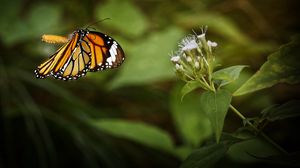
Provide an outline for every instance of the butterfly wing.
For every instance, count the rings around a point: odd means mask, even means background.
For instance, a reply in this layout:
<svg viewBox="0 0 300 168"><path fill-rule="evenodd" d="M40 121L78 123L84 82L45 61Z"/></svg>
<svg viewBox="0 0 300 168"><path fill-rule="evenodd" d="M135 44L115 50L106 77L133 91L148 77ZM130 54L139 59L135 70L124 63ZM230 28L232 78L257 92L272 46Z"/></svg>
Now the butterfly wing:
<svg viewBox="0 0 300 168"><path fill-rule="evenodd" d="M39 66L35 72L37 78L43 78L47 77L51 75L58 79L67 80L72 79L76 79L80 77L85 75L85 74L88 70L90 59L90 48L89 48L87 43L83 42L79 43L78 41L80 40L82 35L80 33L76 32L75 32L72 37L70 41L62 46L61 48L46 61Z"/></svg>
<svg viewBox="0 0 300 168"><path fill-rule="evenodd" d="M60 72L52 76L59 79L68 80L77 79L83 76L89 71L91 50L90 49L88 42L81 40L77 43L77 46L73 49L71 54L63 65L63 66L60 70Z"/></svg>
<svg viewBox="0 0 300 168"><path fill-rule="evenodd" d="M120 45L112 38L109 36L99 32L91 31L82 39L85 41L89 42L91 51L91 60L90 71L97 71L106 69L115 68L121 65L123 62L125 58L124 52Z"/></svg>
<svg viewBox="0 0 300 168"><path fill-rule="evenodd" d="M39 66L35 72L37 78L43 78L47 77L51 75L58 79L67 80L77 79L85 75L89 71L96 71L103 70L109 68L115 68L119 66L123 63L124 59L124 53L120 45L113 39L109 36L99 32L82 30L77 30L79 31L74 32L72 37L70 41L64 45L54 54L46 61Z"/></svg>

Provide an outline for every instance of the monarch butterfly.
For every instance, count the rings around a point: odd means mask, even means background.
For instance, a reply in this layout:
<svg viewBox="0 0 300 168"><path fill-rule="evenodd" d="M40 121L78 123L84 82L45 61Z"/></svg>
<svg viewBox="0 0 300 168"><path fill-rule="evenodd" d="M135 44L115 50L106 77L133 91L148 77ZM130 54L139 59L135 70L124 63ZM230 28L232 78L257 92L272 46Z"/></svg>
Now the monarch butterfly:
<svg viewBox="0 0 300 168"><path fill-rule="evenodd" d="M122 64L125 58L124 52L121 47L114 39L107 35L99 32L94 31L90 31L86 28L87 29L79 29L75 31L71 34L70 39L60 48L34 71L37 78L44 78L49 76L53 76L57 79L64 80L75 80L85 75L89 71L93 72L97 71L101 71L105 69L109 69L118 67Z"/></svg>

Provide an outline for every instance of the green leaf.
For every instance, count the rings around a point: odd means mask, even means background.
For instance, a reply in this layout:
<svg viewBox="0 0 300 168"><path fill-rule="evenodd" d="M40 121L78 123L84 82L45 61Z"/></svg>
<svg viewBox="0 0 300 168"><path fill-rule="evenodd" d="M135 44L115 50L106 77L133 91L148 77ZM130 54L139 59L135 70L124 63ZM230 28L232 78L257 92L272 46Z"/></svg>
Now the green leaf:
<svg viewBox="0 0 300 168"><path fill-rule="evenodd" d="M19 18L19 13L21 9L22 5L22 2L19 0L9 1L11 0L5 0L1 2L0 9L1 13L0 18L0 34L1 38L0 40L6 42L5 40L7 40L4 38L9 38L10 35L12 35L12 33L16 33L11 30L13 24L14 26L15 22L20 22L21 18L20 16ZM17 32L16 34L18 34Z"/></svg>
<svg viewBox="0 0 300 168"><path fill-rule="evenodd" d="M118 119L103 119L99 120L92 121L92 122L96 127L108 133L117 137L124 138L143 144L153 148L170 152L173 148L173 143L171 138L166 132L155 127L144 123L138 122L134 122Z"/></svg>
<svg viewBox="0 0 300 168"><path fill-rule="evenodd" d="M182 163L181 168L198 168L211 167L224 156L229 148L229 147L223 144L224 143L218 143L220 144L215 144L210 146L204 147L200 149L196 150L190 155L189 155L187 159Z"/></svg>
<svg viewBox="0 0 300 168"><path fill-rule="evenodd" d="M295 117L300 116L300 100L293 100L281 105L273 105L267 108L261 112L263 116L262 118L264 118L270 121L282 120L283 119Z"/></svg>
<svg viewBox="0 0 300 168"><path fill-rule="evenodd" d="M211 167L216 163L223 157L224 157L226 153L230 147L233 143L223 142L220 143L207 146L201 148L196 150L189 155L187 159L183 162L180 168L206 168Z"/></svg>
<svg viewBox="0 0 300 168"><path fill-rule="evenodd" d="M183 87L181 91L181 101L182 101L185 95L198 88L202 86L201 85L198 81L188 81Z"/></svg>
<svg viewBox="0 0 300 168"><path fill-rule="evenodd" d="M60 30L61 28L59 22L61 18L61 11L59 7L58 6L45 3L40 3L36 5L30 10L28 10L28 17L26 17L22 19L18 19L18 15L14 16L9 16L12 17L9 22L13 21L14 20L7 28L7 25L3 25L6 27L5 34L0 33L3 38L4 42L8 45L11 45L18 42L30 39L41 37L42 34L50 30L53 31L53 29L58 30L58 26ZM0 30L1 28L3 26L0 26ZM11 9L14 10L18 10L16 9ZM16 12L17 13L21 11ZM1 17L0 20L2 20Z"/></svg>
<svg viewBox="0 0 300 168"><path fill-rule="evenodd" d="M212 132L211 126L208 118L202 109L200 102L201 94L197 93L192 93L186 96L182 102L180 99L180 87L177 87L173 92L171 96L171 111L175 126L180 135L180 139L181 138L185 146L194 147L202 144L205 140L211 136Z"/></svg>
<svg viewBox="0 0 300 168"><path fill-rule="evenodd" d="M232 96L231 95L228 91L224 90L219 90L215 92L210 91L204 92L201 97L201 105L203 109L206 113L212 125L213 130L215 134L216 140L218 143L220 138L222 131L224 123L224 120L228 110L231 100Z"/></svg>
<svg viewBox="0 0 300 168"><path fill-rule="evenodd" d="M62 14L62 13L59 7L55 5L44 3L42 4L36 5L31 11L28 17L28 21L27 22L30 29L30 31L29 33L36 37L40 37L43 34L48 31L58 30L56 27L59 26L59 22L61 18Z"/></svg>
<svg viewBox="0 0 300 168"><path fill-rule="evenodd" d="M96 16L100 19L98 20L105 18L111 18L112 20L113 21L108 21L101 23L115 29L128 35L128 36L135 37L143 34L146 30L148 26L148 21L147 23L146 18L143 14L131 1L121 0L112 0L104 4L102 3L97 6L95 12L96 10Z"/></svg>
<svg viewBox="0 0 300 168"><path fill-rule="evenodd" d="M270 87L278 83L283 83L294 84L299 83L300 75L300 70L299 65L300 59L299 54L300 56L300 36L296 36L298 37L293 38L292 42L289 43L279 48L279 50L272 54L268 57L268 61L264 63L261 67L259 71L258 71L245 83L232 95L236 96L243 95L249 93L266 88Z"/></svg>
<svg viewBox="0 0 300 168"><path fill-rule="evenodd" d="M221 80L221 82L220 86L223 86L228 84L234 81L239 78L240 72L241 72L243 68L248 67L245 65L235 65L237 66L233 66L222 69L217 71L213 73L213 79L217 80Z"/></svg>
<svg viewBox="0 0 300 168"><path fill-rule="evenodd" d="M184 145L185 146L180 146L175 148L174 150L174 154L181 160L183 161L184 160L189 156L194 149L194 148L190 146Z"/></svg>
<svg viewBox="0 0 300 168"><path fill-rule="evenodd" d="M279 154L277 149L269 143L264 140L260 138L251 138L251 139L243 141L239 143L232 145L227 153L228 154L227 156L232 160L236 162L243 162L248 163L255 162L261 161L253 156L267 157L268 156Z"/></svg>
<svg viewBox="0 0 300 168"><path fill-rule="evenodd" d="M280 165L284 167L300 167L300 162L299 160L300 156L300 152L294 152L296 153L292 153L284 155L273 155L265 157L253 156L254 157L262 160L266 162L268 162L273 165Z"/></svg>
<svg viewBox="0 0 300 168"><path fill-rule="evenodd" d="M152 34L149 37L145 38L129 51L126 52L127 57L121 68L121 71L118 75L113 81L110 86L113 88L119 87L123 85L133 85L148 84L152 82L170 79L174 77L174 73L172 65L168 53L174 49L178 40L185 35L180 29L173 27L161 32Z"/></svg>

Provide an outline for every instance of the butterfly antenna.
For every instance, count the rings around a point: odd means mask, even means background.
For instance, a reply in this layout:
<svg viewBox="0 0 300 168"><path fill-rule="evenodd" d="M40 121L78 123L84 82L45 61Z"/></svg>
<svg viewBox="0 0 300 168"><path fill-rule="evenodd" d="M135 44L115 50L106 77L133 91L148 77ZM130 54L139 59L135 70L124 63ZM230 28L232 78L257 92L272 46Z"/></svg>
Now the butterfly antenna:
<svg viewBox="0 0 300 168"><path fill-rule="evenodd" d="M90 24L85 28L87 29L91 27L91 26L103 21L111 19L112 18L104 18L104 19L94 22Z"/></svg>

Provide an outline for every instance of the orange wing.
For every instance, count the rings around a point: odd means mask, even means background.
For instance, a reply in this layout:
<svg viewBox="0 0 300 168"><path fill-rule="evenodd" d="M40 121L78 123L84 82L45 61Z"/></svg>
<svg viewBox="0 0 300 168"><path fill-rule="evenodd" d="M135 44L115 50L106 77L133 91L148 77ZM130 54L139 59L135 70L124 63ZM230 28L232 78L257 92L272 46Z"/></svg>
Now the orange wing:
<svg viewBox="0 0 300 168"><path fill-rule="evenodd" d="M88 65L90 61L90 49L87 43L81 42L83 43L78 43L78 41L81 37L80 36L82 35L77 32L75 32L72 37L72 38L69 42L64 45L54 54L46 61L39 66L35 72L37 78L43 78L47 77L51 75L58 79L66 80L71 79L76 79L80 77L85 75L85 74L88 70Z"/></svg>

